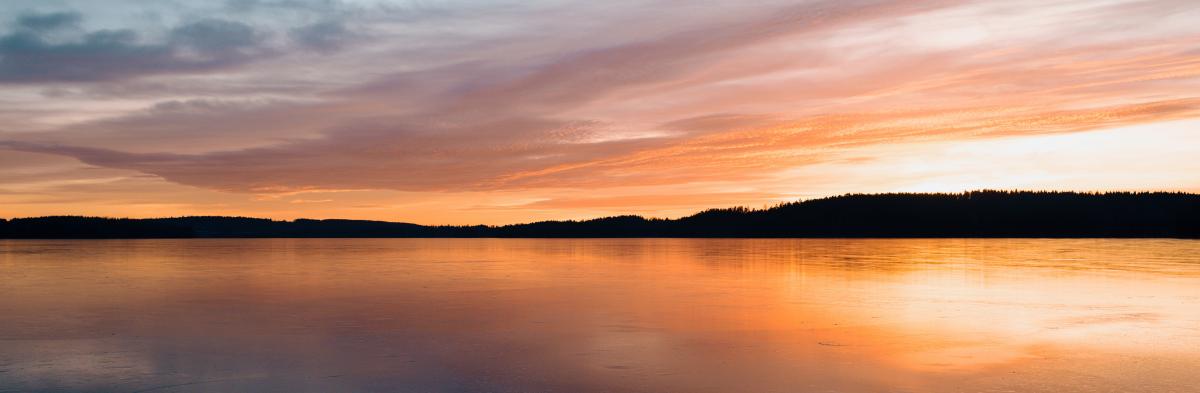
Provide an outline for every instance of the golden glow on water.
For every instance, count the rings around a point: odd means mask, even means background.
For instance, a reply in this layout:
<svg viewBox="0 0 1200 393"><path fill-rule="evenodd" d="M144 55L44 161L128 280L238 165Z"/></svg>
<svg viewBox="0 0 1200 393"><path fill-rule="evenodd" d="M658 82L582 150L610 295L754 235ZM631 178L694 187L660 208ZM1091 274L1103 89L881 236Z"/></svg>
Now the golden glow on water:
<svg viewBox="0 0 1200 393"><path fill-rule="evenodd" d="M165 391L750 391L925 392L998 391L1092 392L1097 391L1196 392L1200 377L1200 242L1180 240L719 240L658 239L563 240L282 239L271 240L0 241L0 384L0 390L134 391L169 386Z"/></svg>

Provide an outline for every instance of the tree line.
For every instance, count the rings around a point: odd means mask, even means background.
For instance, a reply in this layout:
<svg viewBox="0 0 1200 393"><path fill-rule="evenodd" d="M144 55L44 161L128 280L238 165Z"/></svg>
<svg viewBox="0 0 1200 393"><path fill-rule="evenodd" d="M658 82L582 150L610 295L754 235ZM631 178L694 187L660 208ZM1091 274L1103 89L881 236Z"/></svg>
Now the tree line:
<svg viewBox="0 0 1200 393"><path fill-rule="evenodd" d="M763 209L735 208L711 209L678 219L645 218L638 216L618 216L579 221L548 221L498 226L429 226L407 223L361 220L323 220L299 219L290 221L240 217L200 216L142 219L66 216L0 219L0 238L230 238L253 237L1155 237L1200 238L1200 194L1169 192L1112 192L1098 193L984 190L959 193L910 193L852 194L786 203Z"/></svg>

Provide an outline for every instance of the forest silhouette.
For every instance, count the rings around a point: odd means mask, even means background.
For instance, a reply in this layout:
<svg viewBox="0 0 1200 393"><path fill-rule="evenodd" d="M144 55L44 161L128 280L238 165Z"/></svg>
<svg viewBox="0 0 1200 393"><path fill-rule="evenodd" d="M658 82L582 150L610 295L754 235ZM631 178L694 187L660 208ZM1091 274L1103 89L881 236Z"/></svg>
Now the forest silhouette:
<svg viewBox="0 0 1200 393"><path fill-rule="evenodd" d="M1200 238L1200 194L1169 192L1114 192L1098 193L984 190L959 193L912 193L852 194L780 204L766 209L732 208L712 209L679 219L661 219L636 216L614 216L581 221L548 221L498 226L430 226L396 222L330 219L325 220L299 219L290 221L240 217L201 216L141 219L65 216L0 219L0 238L231 238L254 237L717 237L1153 237Z"/></svg>

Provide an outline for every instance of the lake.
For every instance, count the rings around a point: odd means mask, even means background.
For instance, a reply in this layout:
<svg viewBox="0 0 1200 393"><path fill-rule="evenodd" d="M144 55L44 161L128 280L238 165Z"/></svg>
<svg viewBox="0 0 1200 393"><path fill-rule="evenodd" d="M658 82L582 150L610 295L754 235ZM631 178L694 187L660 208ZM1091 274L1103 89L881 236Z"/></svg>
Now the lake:
<svg viewBox="0 0 1200 393"><path fill-rule="evenodd" d="M1103 240L1048 239L760 240L710 239L197 239L193 240L0 241L0 392L541 392L1200 392L1200 241L1155 239Z"/></svg>

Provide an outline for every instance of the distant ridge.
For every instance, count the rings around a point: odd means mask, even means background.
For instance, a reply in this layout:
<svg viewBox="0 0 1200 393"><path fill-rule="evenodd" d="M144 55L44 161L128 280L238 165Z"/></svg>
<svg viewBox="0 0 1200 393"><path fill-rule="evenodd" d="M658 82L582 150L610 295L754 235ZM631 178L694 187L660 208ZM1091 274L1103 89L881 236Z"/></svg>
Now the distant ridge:
<svg viewBox="0 0 1200 393"><path fill-rule="evenodd" d="M0 238L128 238L371 237L901 237L1147 237L1200 238L1200 194L1169 192L1117 192L1095 193L981 190L961 193L916 193L852 194L782 204L766 209L733 208L708 210L680 219L649 219L637 216L615 216L582 221L549 221L500 226L427 226L408 223L356 220L309 220L282 221L256 218L206 216L142 219L59 216L0 220Z"/></svg>

